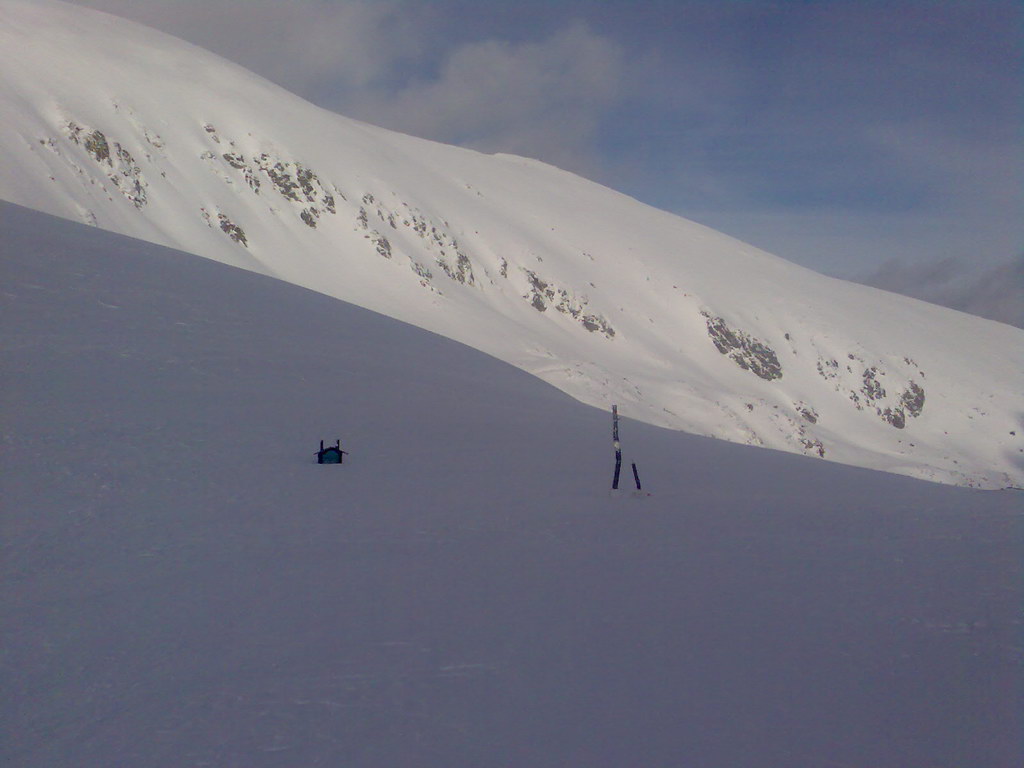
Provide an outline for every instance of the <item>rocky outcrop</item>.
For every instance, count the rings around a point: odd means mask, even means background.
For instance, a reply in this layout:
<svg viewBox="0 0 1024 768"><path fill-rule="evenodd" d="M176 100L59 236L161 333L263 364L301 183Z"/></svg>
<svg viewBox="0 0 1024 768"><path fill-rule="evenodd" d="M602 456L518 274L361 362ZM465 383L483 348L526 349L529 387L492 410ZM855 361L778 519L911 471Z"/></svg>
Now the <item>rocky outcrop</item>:
<svg viewBox="0 0 1024 768"><path fill-rule="evenodd" d="M523 297L536 309L541 312L546 311L549 307L576 320L588 331L601 333L611 340L615 335L615 330L605 318L595 313L587 312L588 301L586 297L576 297L569 290L555 286L548 281L539 277L533 270L523 269L529 289ZM503 262L502 273L507 275L507 262Z"/></svg>
<svg viewBox="0 0 1024 768"><path fill-rule="evenodd" d="M148 202L148 184L139 165L129 151L120 143L111 139L102 131L85 127L74 120L67 120L64 126L65 134L72 144L80 146L88 157L102 168L104 174L116 190L137 208L142 209ZM41 144L61 156L61 151L57 143L53 138L39 140ZM81 174L82 170L69 158L65 158Z"/></svg>
<svg viewBox="0 0 1024 768"><path fill-rule="evenodd" d="M903 407L911 417L917 418L923 410L925 399L925 393L923 388L912 380L900 396L900 401Z"/></svg>
<svg viewBox="0 0 1024 768"><path fill-rule="evenodd" d="M819 419L819 414L814 408L802 402L794 403L794 407L798 414L806 421L812 424L816 424Z"/></svg>
<svg viewBox="0 0 1024 768"><path fill-rule="evenodd" d="M392 192L387 205L376 192L366 191L356 197L360 201L354 208L355 230L364 232L373 253L388 261L403 256L422 287L441 294L436 282L439 274L458 286L481 288L478 265L459 241L448 220L408 204ZM222 133L212 122L198 125L206 147L198 156L226 186L269 200L273 214L288 210L309 229L317 230L338 213L337 199L347 200L341 189L303 162L270 150L248 154L235 139ZM149 202L148 186L139 164L123 144L107 133L67 118L62 124L64 137L82 153L79 161L55 137L40 139L40 143L66 160L88 184L95 184L95 174L81 164L87 160L100 167L117 190L140 209ZM606 317L588 307L588 299L567 286L560 286L534 269L514 266L502 258L498 272L516 292L540 312L552 310L576 321L584 330L614 339L616 332ZM159 172L159 159L166 156L167 141L142 124L129 105L113 102L114 112L126 119L145 161ZM205 223L246 249L254 245L240 223L221 209L198 209ZM419 247L408 249L409 241L396 234L404 231L419 240ZM81 216L95 224L95 213L86 209ZM488 275L486 282L495 285Z"/></svg>
<svg viewBox="0 0 1024 768"><path fill-rule="evenodd" d="M706 312L701 312L706 321L708 334L718 351L731 359L741 368L750 371L762 379L769 381L782 378L782 367L774 350L765 343L740 330L730 328L724 319Z"/></svg>
<svg viewBox="0 0 1024 768"><path fill-rule="evenodd" d="M356 219L357 227L368 231L378 253L388 258L392 255L391 242L370 226L372 222L379 222L378 226L398 231L407 230L421 241L424 248L431 256L436 267L448 278L458 284L471 287L478 286L471 258L460 246L447 221L430 215L402 201L398 207L392 208L370 192L363 194ZM430 287L434 274L431 269L423 264L413 256L409 255L410 269L418 275L425 287Z"/></svg>
<svg viewBox="0 0 1024 768"><path fill-rule="evenodd" d="M316 172L296 160L264 152L250 158L238 150L234 140L221 136L216 127L211 124L204 124L204 130L209 140L219 147L203 152L201 157L211 164L212 169L228 182L232 181L232 174L240 174L246 186L255 194L259 194L268 186L295 206L296 214L304 224L315 230L321 216L327 214L336 214L337 209L334 195L322 181ZM226 144L230 151L222 151Z"/></svg>
<svg viewBox="0 0 1024 768"><path fill-rule="evenodd" d="M925 389L914 378L924 378L924 374L910 357L901 358L903 364L875 362L868 364L863 356L848 352L845 365L833 358L819 357L817 364L817 373L825 380L832 383L837 392L845 393L851 403L859 410L872 412L884 422L897 429L905 429L909 419L921 416L925 402ZM891 384L887 389L885 382Z"/></svg>
<svg viewBox="0 0 1024 768"><path fill-rule="evenodd" d="M227 215L221 212L216 212L216 225L235 242L238 243L244 247L248 248L248 240L243 229L232 221ZM214 227L214 217L206 208L200 208L200 214L209 227Z"/></svg>

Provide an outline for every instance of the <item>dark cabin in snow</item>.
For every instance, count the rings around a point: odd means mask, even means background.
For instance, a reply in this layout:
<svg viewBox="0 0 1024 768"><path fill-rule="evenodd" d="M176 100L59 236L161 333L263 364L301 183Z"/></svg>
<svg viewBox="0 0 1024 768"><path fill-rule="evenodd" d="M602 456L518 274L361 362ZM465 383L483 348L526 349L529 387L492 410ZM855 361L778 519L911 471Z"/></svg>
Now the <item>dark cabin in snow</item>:
<svg viewBox="0 0 1024 768"><path fill-rule="evenodd" d="M340 448L340 439L338 439L335 446L329 446L325 448L323 440L320 441L320 448L316 455L319 464L342 464L344 455L348 453Z"/></svg>

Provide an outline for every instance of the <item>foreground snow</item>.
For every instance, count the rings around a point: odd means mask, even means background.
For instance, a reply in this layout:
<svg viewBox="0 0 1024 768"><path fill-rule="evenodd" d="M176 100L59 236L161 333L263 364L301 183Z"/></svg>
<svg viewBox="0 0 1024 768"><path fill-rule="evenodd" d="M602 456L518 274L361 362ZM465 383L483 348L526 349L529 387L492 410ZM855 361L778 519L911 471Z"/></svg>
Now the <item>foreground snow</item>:
<svg viewBox="0 0 1024 768"><path fill-rule="evenodd" d="M1 0L0 49L3 57L0 198L267 274L400 318L476 347L540 377L585 403L606 407L619 402L636 419L695 433L945 482L991 488L1024 484L1024 331L823 276L544 164L516 157L487 156L377 129L319 109L235 65L173 38L111 16L48 0Z"/></svg>
<svg viewBox="0 0 1024 768"><path fill-rule="evenodd" d="M1019 492L982 493L697 437L623 420L625 461L637 461L652 497L610 496L610 418L507 365L432 334L280 282L2 204L3 431L0 590L4 729L0 762L10 766L539 766L1020 765L1022 528ZM312 463L318 440L340 437L351 456L342 468Z"/></svg>

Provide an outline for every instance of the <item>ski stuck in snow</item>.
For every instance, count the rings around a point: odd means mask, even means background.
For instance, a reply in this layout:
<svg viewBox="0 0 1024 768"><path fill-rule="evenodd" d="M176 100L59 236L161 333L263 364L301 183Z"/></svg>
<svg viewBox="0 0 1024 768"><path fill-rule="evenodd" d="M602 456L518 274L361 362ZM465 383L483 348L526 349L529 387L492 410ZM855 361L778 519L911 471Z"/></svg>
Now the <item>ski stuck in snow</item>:
<svg viewBox="0 0 1024 768"><path fill-rule="evenodd" d="M612 430L613 446L615 453L615 461L611 492L613 495L618 493L622 462L622 453L619 435L619 418L617 405L612 405L613 431ZM650 493L643 491L636 462L632 462L631 466L636 488L632 495L636 497L650 496Z"/></svg>

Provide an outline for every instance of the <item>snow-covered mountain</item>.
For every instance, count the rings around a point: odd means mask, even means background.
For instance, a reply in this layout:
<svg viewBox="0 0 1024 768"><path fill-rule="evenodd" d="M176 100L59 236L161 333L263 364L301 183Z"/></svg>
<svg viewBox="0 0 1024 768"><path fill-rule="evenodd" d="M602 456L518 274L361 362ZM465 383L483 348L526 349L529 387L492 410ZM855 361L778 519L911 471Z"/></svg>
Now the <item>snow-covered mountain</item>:
<svg viewBox="0 0 1024 768"><path fill-rule="evenodd" d="M165 34L104 14L50 0L4 0L0 2L2 199L277 277L421 326L489 353L536 375L584 402L604 408L614 402L633 418L685 431L945 482L990 488L1024 484L1024 331L816 273L537 161L502 155L490 156L389 132L324 111L229 62ZM314 329L330 345L330 329Z"/></svg>

